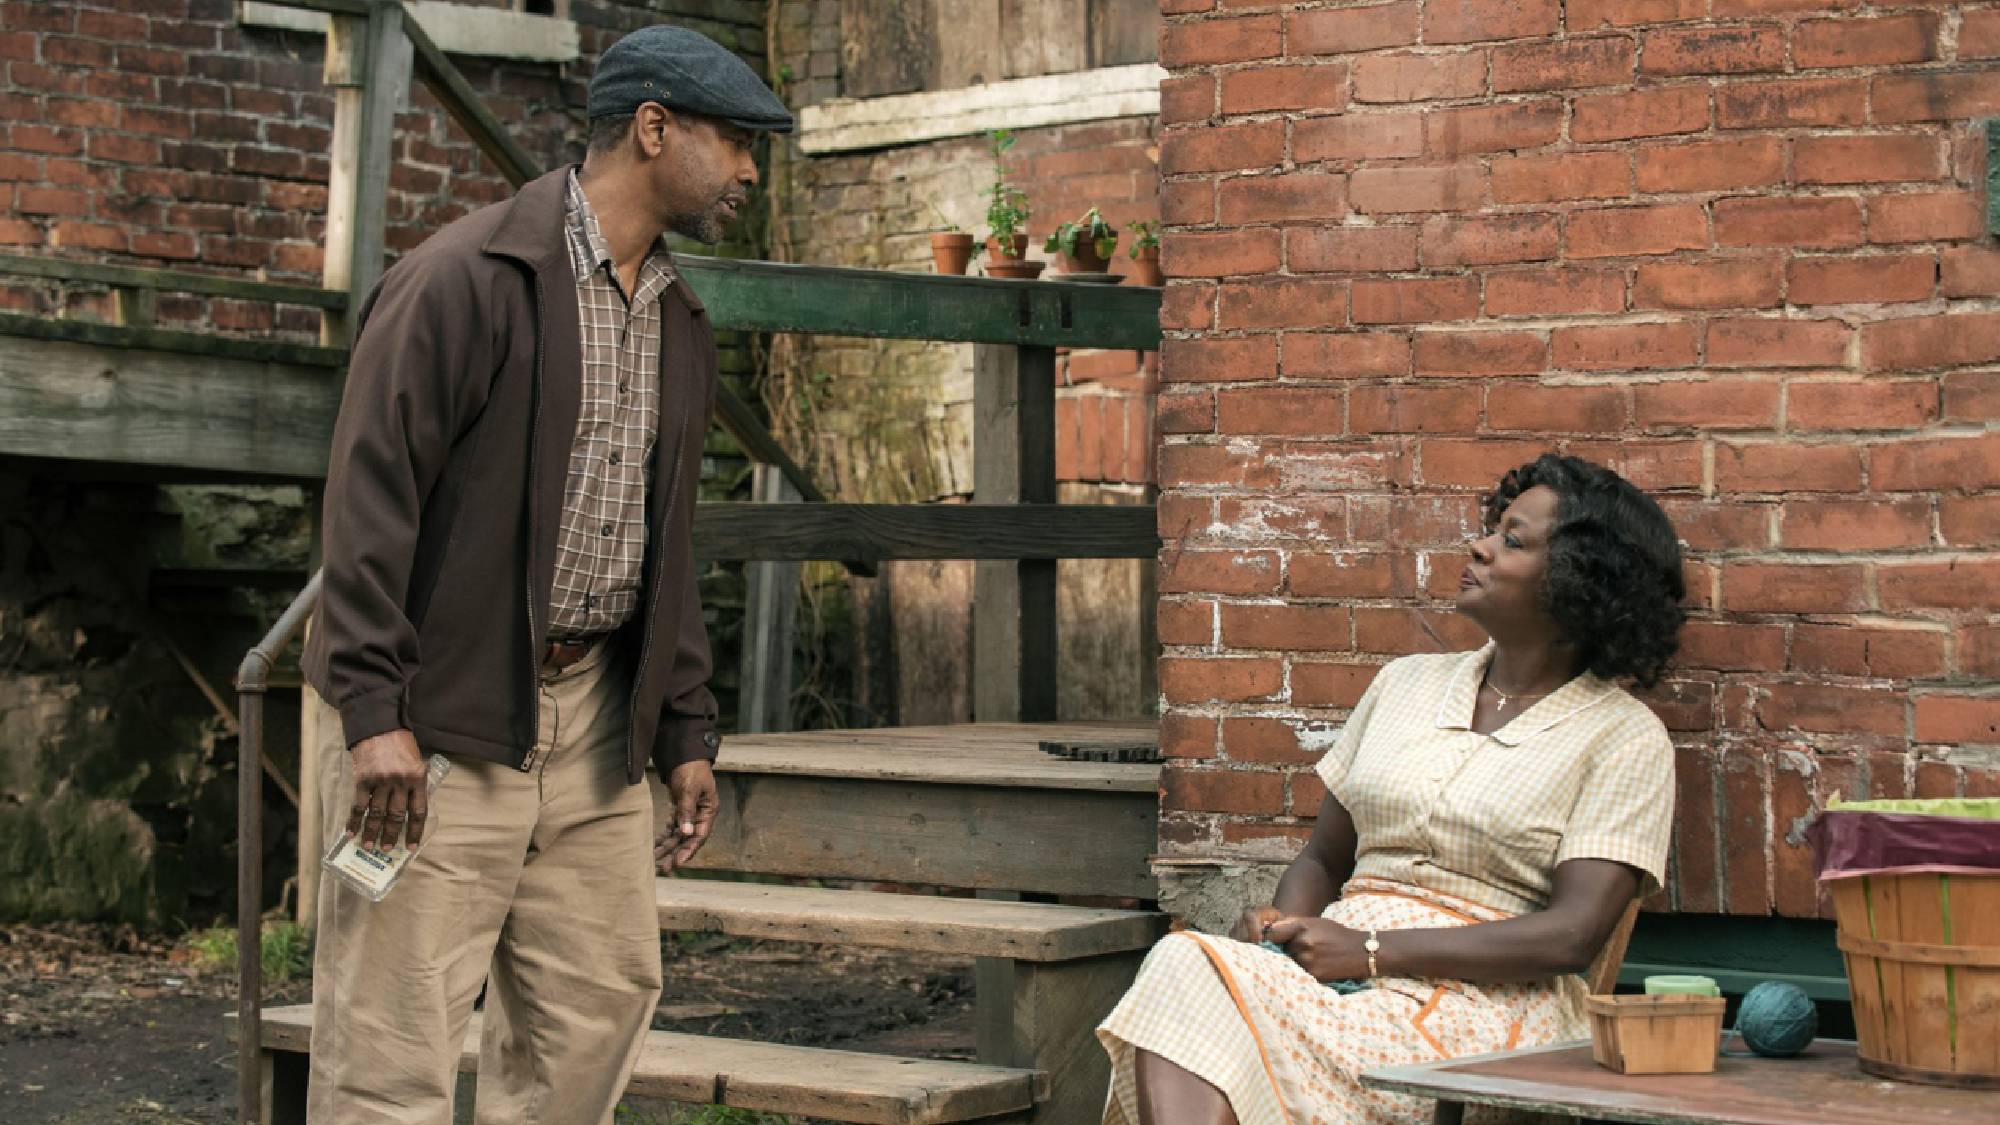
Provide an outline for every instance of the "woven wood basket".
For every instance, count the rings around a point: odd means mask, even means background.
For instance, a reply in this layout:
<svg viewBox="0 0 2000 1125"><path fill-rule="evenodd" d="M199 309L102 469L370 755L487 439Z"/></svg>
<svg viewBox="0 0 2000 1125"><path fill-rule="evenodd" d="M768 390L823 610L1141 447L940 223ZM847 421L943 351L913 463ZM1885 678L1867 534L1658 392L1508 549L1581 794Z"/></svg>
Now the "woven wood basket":
<svg viewBox="0 0 2000 1125"><path fill-rule="evenodd" d="M1851 991L1861 1070L1891 1079L1947 1086L2000 1089L2000 875L1922 873L1858 875L1827 880L1837 913L1839 947L1843 952Z"/></svg>
<svg viewBox="0 0 2000 1125"><path fill-rule="evenodd" d="M1726 1002L1723 998L1686 995L1590 995L1584 1000L1591 1020L1593 1057L1601 1066L1625 1074L1670 1074L1711 1073L1715 1068Z"/></svg>

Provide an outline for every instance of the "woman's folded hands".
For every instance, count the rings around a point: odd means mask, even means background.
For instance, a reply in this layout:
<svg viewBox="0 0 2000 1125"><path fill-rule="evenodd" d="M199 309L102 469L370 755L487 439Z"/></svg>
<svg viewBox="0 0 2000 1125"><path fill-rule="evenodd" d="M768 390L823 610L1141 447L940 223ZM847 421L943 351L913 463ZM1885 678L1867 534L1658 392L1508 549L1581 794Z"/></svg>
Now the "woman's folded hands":
<svg viewBox="0 0 2000 1125"><path fill-rule="evenodd" d="M1366 934L1322 917L1281 916L1263 926L1263 939L1282 947L1289 956L1318 981L1325 982L1339 980L1366 980L1369 976L1368 954L1364 947Z"/></svg>

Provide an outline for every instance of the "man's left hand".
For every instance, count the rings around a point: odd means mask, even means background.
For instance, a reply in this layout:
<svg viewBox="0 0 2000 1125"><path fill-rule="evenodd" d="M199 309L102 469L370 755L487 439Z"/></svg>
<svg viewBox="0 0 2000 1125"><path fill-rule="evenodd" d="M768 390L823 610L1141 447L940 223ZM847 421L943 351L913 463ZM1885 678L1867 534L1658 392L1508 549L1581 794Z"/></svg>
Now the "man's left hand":
<svg viewBox="0 0 2000 1125"><path fill-rule="evenodd" d="M673 769L668 779L668 787L674 802L674 815L669 826L657 835L655 847L656 866L661 875L671 875L679 867L691 861L710 834L719 809L719 802L711 765L706 761L698 760L684 763Z"/></svg>
<svg viewBox="0 0 2000 1125"><path fill-rule="evenodd" d="M1366 950L1362 947L1367 935L1321 917L1310 918L1290 916L1271 923L1265 931L1266 939L1282 946L1297 963L1319 981L1364 979L1369 976Z"/></svg>

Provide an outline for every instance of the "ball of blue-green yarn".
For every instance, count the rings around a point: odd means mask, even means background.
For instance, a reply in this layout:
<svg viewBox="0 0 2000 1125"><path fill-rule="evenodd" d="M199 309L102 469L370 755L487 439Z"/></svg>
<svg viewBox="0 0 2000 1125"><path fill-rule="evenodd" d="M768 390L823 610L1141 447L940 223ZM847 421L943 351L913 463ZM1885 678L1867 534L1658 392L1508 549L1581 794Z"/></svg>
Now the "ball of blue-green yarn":
<svg viewBox="0 0 2000 1125"><path fill-rule="evenodd" d="M1813 1041L1817 1028L1817 1010L1811 999L1798 986L1785 982L1763 982L1752 988L1744 997L1739 1007L1737 1029L1747 1047L1759 1055L1770 1057L1790 1057L1798 1054Z"/></svg>

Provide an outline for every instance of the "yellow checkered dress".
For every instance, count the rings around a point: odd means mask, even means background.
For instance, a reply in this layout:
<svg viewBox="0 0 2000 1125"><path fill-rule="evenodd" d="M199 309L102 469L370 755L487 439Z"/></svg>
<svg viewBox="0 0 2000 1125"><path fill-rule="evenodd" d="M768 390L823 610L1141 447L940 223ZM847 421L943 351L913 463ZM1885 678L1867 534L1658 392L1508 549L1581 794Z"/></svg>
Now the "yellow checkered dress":
<svg viewBox="0 0 2000 1125"><path fill-rule="evenodd" d="M1443 927L1498 920L1546 906L1556 865L1575 857L1617 860L1643 872L1647 891L1659 886L1668 853L1674 792L1672 748L1663 724L1630 694L1597 676L1581 675L1489 735L1471 730L1476 693L1493 651L1490 645L1475 652L1407 657L1383 669L1317 770L1354 819L1359 843L1354 874L1325 916L1358 930ZM1186 932L1158 944L1133 987L1097 1032L1115 1067L1104 1121L1137 1125L1132 1054L1141 1047L1166 1057L1225 1091L1242 1125L1333 1123L1412 1125L1430 1120L1430 1102L1365 1090L1356 1081L1362 1070L1539 1044L1585 1035L1579 978L1509 985L1392 977L1346 997L1320 985L1288 958L1233 940Z"/></svg>

